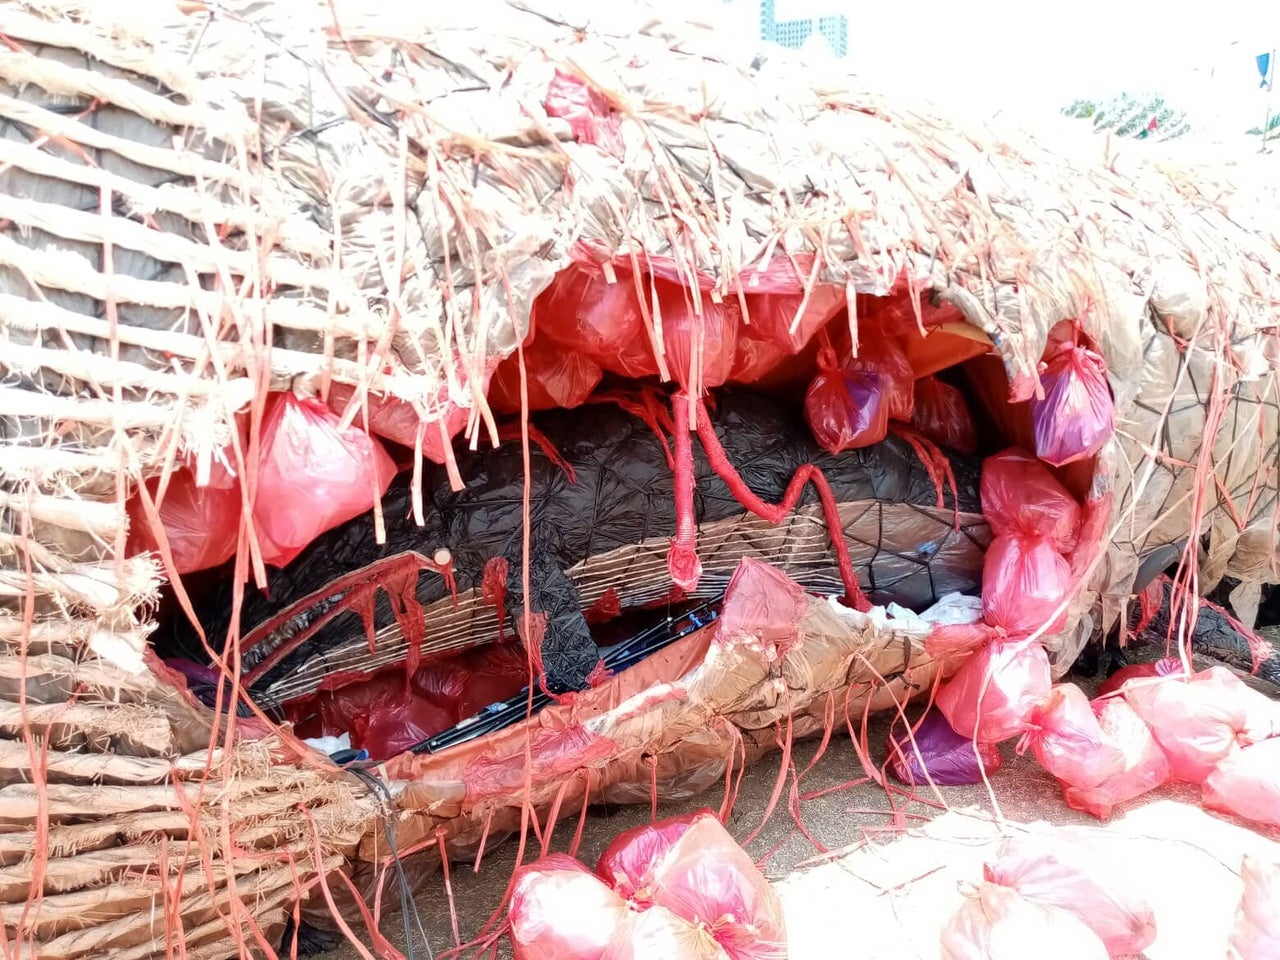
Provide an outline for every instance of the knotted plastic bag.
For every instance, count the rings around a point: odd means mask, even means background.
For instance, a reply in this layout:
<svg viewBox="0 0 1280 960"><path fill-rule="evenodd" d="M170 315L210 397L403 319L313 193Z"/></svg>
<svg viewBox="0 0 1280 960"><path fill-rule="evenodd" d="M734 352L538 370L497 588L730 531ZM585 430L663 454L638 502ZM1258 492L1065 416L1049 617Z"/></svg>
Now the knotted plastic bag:
<svg viewBox="0 0 1280 960"><path fill-rule="evenodd" d="M990 744L998 743L1019 735L1027 729L1036 708L1049 694L1051 687L1050 667L1047 654L1039 642L1019 641L995 641L966 659L957 672L939 691L936 703L956 733L967 738Z"/></svg>
<svg viewBox="0 0 1280 960"><path fill-rule="evenodd" d="M1051 634L1064 629L1068 611L1062 606L1072 583L1070 566L1048 537L1004 535L995 538L988 548L984 561L982 596L985 620L991 625L1001 627L1012 637L1028 636L1038 631Z"/></svg>
<svg viewBox="0 0 1280 960"><path fill-rule="evenodd" d="M928 712L913 733L900 719L890 731L888 742L889 769L896 779L909 785L926 785L931 782L939 787L982 783L984 770L988 776L1000 768L1002 761L999 751L993 744L979 744L976 753L972 740L957 733L938 710Z"/></svg>
<svg viewBox="0 0 1280 960"><path fill-rule="evenodd" d="M628 911L623 899L577 861L563 854L554 854L519 869L515 875L508 915L515 960L601 960L628 918Z"/></svg>
<svg viewBox="0 0 1280 960"><path fill-rule="evenodd" d="M1168 760L1148 728L1124 699L1115 697L1092 701L1091 706L1097 716L1107 744L1119 749L1125 758L1122 770L1094 786L1082 788L1064 784L1064 796L1068 805L1102 819L1108 819L1115 808L1167 783L1171 775Z"/></svg>
<svg viewBox="0 0 1280 960"><path fill-rule="evenodd" d="M1088 960L1107 960L1108 954L1103 942L1074 914L1061 908L1031 901L1006 887L984 882L945 926L941 935L941 960Z"/></svg>
<svg viewBox="0 0 1280 960"><path fill-rule="evenodd" d="M1173 778L1193 783L1202 783L1216 764L1229 754L1237 744L1246 745L1272 736L1273 703L1261 694L1252 690L1223 666L1199 672L1189 679L1179 677L1127 683L1122 695L1148 727L1168 758Z"/></svg>
<svg viewBox="0 0 1280 960"><path fill-rule="evenodd" d="M818 353L819 372L810 385L805 398L805 418L817 443L832 454L870 446L880 442L887 436L889 413L887 377L866 365L854 373L842 371L836 366L834 351L825 348Z"/></svg>
<svg viewBox="0 0 1280 960"><path fill-rule="evenodd" d="M1150 905L1135 891L1133 883L1126 878L1121 864L1114 862L1105 849L1084 830L1044 828L1006 840L984 867L985 880L1009 888L1036 904L1060 908L1074 914L1100 939L1112 957L1142 953L1156 939L1155 915Z"/></svg>
<svg viewBox="0 0 1280 960"><path fill-rule="evenodd" d="M254 524L266 563L284 567L321 534L368 511L386 491L395 473L395 466L381 444L354 424L339 430L339 417L316 398L301 399L288 392L270 395L262 422L261 450L254 507Z"/></svg>
<svg viewBox="0 0 1280 960"><path fill-rule="evenodd" d="M1011 448L986 459L983 464L980 486L982 512L996 535L1049 536L1058 552L1067 553L1075 548L1081 523L1081 508L1074 498L1043 463L1019 449Z"/></svg>
<svg viewBox="0 0 1280 960"><path fill-rule="evenodd" d="M802 588L779 568L754 557L744 557L735 571L727 589L717 635L724 642L746 643L760 649L772 660L799 640L800 622L808 608L808 597Z"/></svg>
<svg viewBox="0 0 1280 960"><path fill-rule="evenodd" d="M859 344L857 356L851 357L842 367L848 376L865 371L877 374L881 379L887 402L887 412L890 419L911 422L914 410L914 395L915 385L914 372L904 350L897 339L885 336L864 338Z"/></svg>
<svg viewBox="0 0 1280 960"><path fill-rule="evenodd" d="M1243 859L1242 874L1244 889L1231 938L1228 960L1272 960L1280 956L1280 862L1267 862L1247 854Z"/></svg>
<svg viewBox="0 0 1280 960"><path fill-rule="evenodd" d="M600 265L589 261L578 261L570 264L535 301L532 323L540 335L572 351L583 354L608 371L630 378L640 378L658 373L652 340L644 319L634 274L618 270L612 283ZM647 299L650 295L649 280L645 277L639 285Z"/></svg>
<svg viewBox="0 0 1280 960"><path fill-rule="evenodd" d="M1094 787L1123 770L1125 759L1123 752L1108 740L1087 697L1080 688L1072 684L1060 684L1053 687L1047 699L1036 708L1027 737L1032 753L1043 768L1058 780L1079 788Z"/></svg>
<svg viewBox="0 0 1280 960"><path fill-rule="evenodd" d="M912 425L925 436L941 446L966 454L973 454L977 449L976 429L969 409L961 392L955 387L933 376L927 376L915 381Z"/></svg>
<svg viewBox="0 0 1280 960"><path fill-rule="evenodd" d="M652 881L652 872L676 843L698 819L712 814L708 808L695 813L633 828L618 834L600 858L596 868L597 875L610 884L623 898L643 903L651 902L652 893L648 888Z"/></svg>
<svg viewBox="0 0 1280 960"><path fill-rule="evenodd" d="M731 960L731 956L714 938L705 925L692 923L661 907L653 907L642 912L629 914L619 934L603 955L602 960Z"/></svg>
<svg viewBox="0 0 1280 960"><path fill-rule="evenodd" d="M1099 452L1114 432L1114 403L1107 380L1105 363L1098 354L1080 345L1065 345L1047 361L1039 377L1044 391L1043 399L1032 399L1031 408L1037 455L1051 465L1059 466L1093 456Z"/></svg>
<svg viewBox="0 0 1280 960"><path fill-rule="evenodd" d="M1203 804L1208 808L1225 812L1243 819L1273 826L1280 826L1280 737L1233 750L1206 776L1202 793Z"/></svg>

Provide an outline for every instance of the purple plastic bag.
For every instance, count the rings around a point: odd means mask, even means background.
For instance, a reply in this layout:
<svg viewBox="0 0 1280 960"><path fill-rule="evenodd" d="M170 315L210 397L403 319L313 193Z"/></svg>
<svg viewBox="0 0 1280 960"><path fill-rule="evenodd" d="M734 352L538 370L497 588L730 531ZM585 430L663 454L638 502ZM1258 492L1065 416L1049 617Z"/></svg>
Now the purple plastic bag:
<svg viewBox="0 0 1280 960"><path fill-rule="evenodd" d="M1032 399L1031 405L1037 456L1051 465L1060 466L1092 456L1099 452L1114 432L1114 403L1107 380L1105 364L1100 356L1082 346L1070 346L1064 348L1046 363L1040 378L1044 391L1044 399Z"/></svg>
<svg viewBox="0 0 1280 960"><path fill-rule="evenodd" d="M896 780L909 785L927 785L930 780L937 786L955 786L982 782L984 766L988 775L998 770L1002 762L997 745L980 743L977 756L971 741L954 730L940 711L931 710L915 729L913 746L910 728L899 719L891 730L888 740L889 768Z"/></svg>

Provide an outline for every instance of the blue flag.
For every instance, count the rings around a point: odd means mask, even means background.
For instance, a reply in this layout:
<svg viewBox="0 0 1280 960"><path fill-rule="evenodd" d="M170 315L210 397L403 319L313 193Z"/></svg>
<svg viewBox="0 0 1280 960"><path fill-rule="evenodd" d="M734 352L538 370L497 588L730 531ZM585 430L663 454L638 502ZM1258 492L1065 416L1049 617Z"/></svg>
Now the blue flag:
<svg viewBox="0 0 1280 960"><path fill-rule="evenodd" d="M1260 86L1265 87L1267 85L1271 64L1271 53L1264 53L1256 57L1257 64L1262 80Z"/></svg>

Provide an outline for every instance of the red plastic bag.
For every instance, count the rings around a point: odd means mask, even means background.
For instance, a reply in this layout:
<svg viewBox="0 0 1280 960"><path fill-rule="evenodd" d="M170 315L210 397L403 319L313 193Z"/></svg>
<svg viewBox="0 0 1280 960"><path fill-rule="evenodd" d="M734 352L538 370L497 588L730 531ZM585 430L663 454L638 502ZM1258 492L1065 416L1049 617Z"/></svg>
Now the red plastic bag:
<svg viewBox="0 0 1280 960"><path fill-rule="evenodd" d="M454 725L458 721L448 705L423 696L411 688L407 690L403 669L398 666L365 680L351 683L331 691L321 691L316 696L323 734L330 737L349 732L353 747L368 750L373 760L386 760Z"/></svg>
<svg viewBox="0 0 1280 960"><path fill-rule="evenodd" d="M1048 360L1040 377L1044 392L1043 400L1032 398L1031 407L1037 455L1049 464L1059 466L1093 456L1099 452L1114 432L1114 404L1107 380L1105 363L1098 354L1082 346L1073 345L1064 347Z"/></svg>
<svg viewBox="0 0 1280 960"><path fill-rule="evenodd" d="M1075 914L1098 937L1112 956L1140 954L1152 944L1156 935L1155 915L1147 901L1133 891L1133 884L1126 880L1120 865L1112 862L1105 850L1084 829L1043 829L1004 841L993 860L984 865L985 880L1009 888L1034 903L1059 908Z"/></svg>
<svg viewBox="0 0 1280 960"><path fill-rule="evenodd" d="M984 617L988 623L1005 629L1011 637L1024 637L1041 630L1050 634L1064 629L1068 611L1059 609L1070 588L1071 576L1070 565L1055 548L1052 541L1045 537L1023 537L1006 535L995 537L985 555L982 592Z"/></svg>
<svg viewBox="0 0 1280 960"><path fill-rule="evenodd" d="M808 597L800 586L779 568L753 557L745 557L738 565L726 591L723 611L716 636L727 642L744 642L763 648L769 656L775 656L792 646L799 638L799 625L808 607Z"/></svg>
<svg viewBox="0 0 1280 960"><path fill-rule="evenodd" d="M1205 806L1248 820L1273 826L1280 826L1280 737L1234 750L1217 764L1204 781L1202 799Z"/></svg>
<svg viewBox="0 0 1280 960"><path fill-rule="evenodd" d="M628 921L628 909L621 898L576 860L562 854L554 854L516 870L508 915L515 960L601 960L620 929Z"/></svg>
<svg viewBox="0 0 1280 960"><path fill-rule="evenodd" d="M624 899L633 900L643 904L651 902L652 870L699 818L712 815L708 808L694 813L640 826L620 833L611 843L599 860L596 869L597 875L610 884Z"/></svg>
<svg viewBox="0 0 1280 960"><path fill-rule="evenodd" d="M1173 778L1192 783L1202 783L1211 770L1239 744L1246 745L1271 736L1270 703L1263 695L1252 690L1224 667L1216 667L1187 678L1173 677L1156 681L1135 682L1125 685L1123 696L1148 727L1168 758Z"/></svg>
<svg viewBox="0 0 1280 960"><path fill-rule="evenodd" d="M933 376L927 376L915 381L912 424L920 433L942 446L966 454L974 454L977 449L976 429L969 409L961 392L955 387Z"/></svg>
<svg viewBox="0 0 1280 960"><path fill-rule="evenodd" d="M524 360L529 410L573 409L585 402L602 379L603 372L598 362L585 351L567 349L548 338L537 336L524 345ZM520 370L518 353L513 353L498 365L491 384L489 398L495 409L501 412L512 414L521 412Z"/></svg>
<svg viewBox="0 0 1280 960"><path fill-rule="evenodd" d="M737 338L737 350L730 377L733 382L751 384L775 370L785 359L801 352L809 343L814 335L831 321L844 304L844 291L840 288L820 285L815 287L806 304L803 294L745 294L746 314ZM789 331L803 302L804 310L795 333Z"/></svg>
<svg viewBox="0 0 1280 960"><path fill-rule="evenodd" d="M880 374L867 370L854 373L839 372L830 361L830 354L825 350L819 357L820 371L811 383L805 398L805 418L817 443L832 454L873 445L885 439L888 431L889 407L885 394L884 379Z"/></svg>
<svg viewBox="0 0 1280 960"><path fill-rule="evenodd" d="M1075 914L1060 908L1034 902L1005 887L990 883L982 883L974 897L969 898L943 930L941 937L941 960L1088 960L1107 960L1108 954L1103 942Z"/></svg>
<svg viewBox="0 0 1280 960"><path fill-rule="evenodd" d="M1082 788L1064 784L1064 796L1069 806L1102 819L1108 819L1114 808L1162 786L1169 781L1171 775L1168 760L1148 728L1123 698L1109 698L1092 701L1092 706L1108 743L1119 749L1125 757L1124 769L1093 787Z"/></svg>
<svg viewBox="0 0 1280 960"><path fill-rule="evenodd" d="M1229 960L1274 960L1280 956L1280 862L1266 862L1247 854L1243 859L1242 875L1244 889L1230 943Z"/></svg>
<svg viewBox="0 0 1280 960"><path fill-rule="evenodd" d="M1121 668L1099 685L1095 696L1100 698L1120 691L1128 681L1137 679L1169 676L1179 673L1182 669L1181 661L1175 658L1163 658L1156 661L1129 665Z"/></svg>
<svg viewBox="0 0 1280 960"><path fill-rule="evenodd" d="M393 397L370 392L367 399L369 432L413 450L419 433L421 428L423 455L435 463L445 464L445 441L442 437L441 423L450 442L467 426L471 410L454 402L444 389L438 398L439 415L423 421L413 405ZM336 383L330 388L328 406L341 417L357 391L355 385ZM482 390L487 396L496 363L490 359L484 368ZM458 372L461 386L465 389L468 379L460 366ZM356 426L364 428L363 414L357 414L353 422Z"/></svg>
<svg viewBox="0 0 1280 960"><path fill-rule="evenodd" d="M1078 788L1093 787L1116 775L1125 767L1125 757L1121 750L1108 741L1088 698L1080 688L1072 684L1054 685L1048 698L1035 711L1028 737L1033 754L1044 769L1059 780Z"/></svg>
<svg viewBox="0 0 1280 960"><path fill-rule="evenodd" d="M615 282L610 283L601 267L589 261L570 263L535 302L532 321L540 336L586 355L606 370L630 378L640 378L658 373L654 350L638 297L635 275L617 270ZM652 295L647 278L639 285L647 299Z"/></svg>
<svg viewBox="0 0 1280 960"><path fill-rule="evenodd" d="M695 369L700 370L699 383L704 390L724 385L733 373L741 317L739 308L733 302L713 303L705 293L701 295L701 316L696 315L692 292L668 283L671 295L662 308L663 345L670 375L684 388L688 389L694 381L692 374Z"/></svg>
<svg viewBox="0 0 1280 960"><path fill-rule="evenodd" d="M158 512L177 573L186 574L217 567L235 555L238 543L242 504L240 484L222 465L214 464L209 485L198 487L195 474L190 467L180 467L171 476ZM129 532L127 552L130 556L159 549L145 511L136 495L129 502ZM160 477L145 481L153 502L159 488Z"/></svg>
<svg viewBox="0 0 1280 960"><path fill-rule="evenodd" d="M891 730L888 739L889 768L895 778L904 784L950 786L982 783L984 770L988 775L1000 769L1003 760L994 744L980 744L976 753L971 739L958 734L939 711L929 711L911 735L900 719Z"/></svg>
<svg viewBox="0 0 1280 960"><path fill-rule="evenodd" d="M1057 550L1065 554L1076 548L1082 516L1080 505L1044 464L1014 447L986 459L983 464L980 486L982 510L994 533L1000 535L1043 536L1051 538Z"/></svg>
<svg viewBox="0 0 1280 960"><path fill-rule="evenodd" d="M998 641L990 644L966 660L955 674L939 691L936 703L956 733L972 740L976 731L979 743L998 743L1023 733L1031 722L1036 708L1049 694L1051 688L1050 665L1045 649L1037 642Z"/></svg>
<svg viewBox="0 0 1280 960"><path fill-rule="evenodd" d="M602 960L730 960L730 956L704 925L691 923L660 907L653 907L642 912L629 914L619 934L603 955Z"/></svg>
<svg viewBox="0 0 1280 960"><path fill-rule="evenodd" d="M321 534L368 511L387 490L395 474L395 466L381 444L354 424L339 431L339 417L316 398L299 399L289 392L270 395L262 422L261 450L254 507L254 522L265 562L283 568Z"/></svg>

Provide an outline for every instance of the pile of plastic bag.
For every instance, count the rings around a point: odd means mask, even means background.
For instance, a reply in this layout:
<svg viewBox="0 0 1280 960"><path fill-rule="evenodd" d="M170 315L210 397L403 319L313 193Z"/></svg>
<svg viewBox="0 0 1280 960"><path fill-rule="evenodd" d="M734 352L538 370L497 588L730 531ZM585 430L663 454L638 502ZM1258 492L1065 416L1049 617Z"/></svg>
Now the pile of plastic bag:
<svg viewBox="0 0 1280 960"><path fill-rule="evenodd" d="M1051 632L1061 629L1067 616L1063 603L1070 590L1071 574L1067 556L1077 544L1081 520L1081 507L1044 464L1022 451L1011 449L985 460L981 480L982 511L996 536L987 550L983 580L984 612L988 623L1004 629L1012 638L1026 636L1038 631Z"/></svg>
<svg viewBox="0 0 1280 960"><path fill-rule="evenodd" d="M1005 841L984 867L984 880L947 924L941 934L942 960L1097 960L1141 954L1156 938L1154 911L1124 879L1123 866L1111 861L1106 851L1084 831L1043 827Z"/></svg>
<svg viewBox="0 0 1280 960"><path fill-rule="evenodd" d="M254 529L266 563L284 567L321 534L365 512L385 493L397 469L380 442L354 424L341 429L339 416L316 398L300 398L288 392L269 394L264 411L253 514ZM228 561L236 552L239 535L242 497L240 480L232 472L233 452L228 448L212 466L207 484L199 485L193 468L186 464L172 474L158 513L179 575L211 568ZM131 553L158 549L139 495L129 503ZM147 480L147 489L153 497L159 486L158 479Z"/></svg>
<svg viewBox="0 0 1280 960"><path fill-rule="evenodd" d="M349 736L352 748L366 750L373 760L389 759L481 712L484 708L515 696L529 681L529 666L524 648L513 643L484 645L422 666L406 680L403 664L397 664L377 673L287 704L285 708L300 737L322 738Z"/></svg>
<svg viewBox="0 0 1280 960"><path fill-rule="evenodd" d="M516 960L784 960L788 951L781 902L751 861L714 816L707 811L626 831L617 837L599 861L595 873L571 857L556 853L517 870L507 917Z"/></svg>

